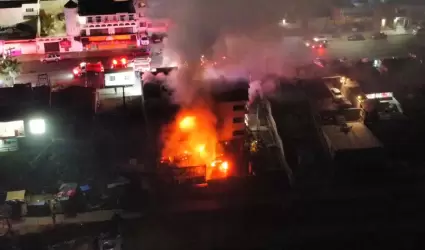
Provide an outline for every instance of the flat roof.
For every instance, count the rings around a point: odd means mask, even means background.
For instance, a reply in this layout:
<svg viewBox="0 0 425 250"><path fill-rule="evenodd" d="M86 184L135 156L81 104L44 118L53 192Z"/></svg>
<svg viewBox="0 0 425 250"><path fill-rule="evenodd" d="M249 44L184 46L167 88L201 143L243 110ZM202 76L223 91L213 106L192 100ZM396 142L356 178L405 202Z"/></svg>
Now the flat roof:
<svg viewBox="0 0 425 250"><path fill-rule="evenodd" d="M122 13L135 13L135 10L132 1L124 1L102 0L81 0L78 2L79 10L78 8L79 15L83 16L96 15L104 15Z"/></svg>
<svg viewBox="0 0 425 250"><path fill-rule="evenodd" d="M242 79L236 80L223 80L211 81L211 91L212 97L215 101L224 102L228 102L249 101L249 81Z"/></svg>
<svg viewBox="0 0 425 250"><path fill-rule="evenodd" d="M321 127L324 133L330 141L334 150L340 151L379 148L384 146L363 123L359 122L347 122L347 126L351 128L347 131L343 131L339 125L325 125Z"/></svg>
<svg viewBox="0 0 425 250"><path fill-rule="evenodd" d="M22 0L14 1L16 0L13 0L9 1L0 1L0 7L1 9L12 8L18 8L22 7L22 4L37 4L38 2L38 0Z"/></svg>
<svg viewBox="0 0 425 250"><path fill-rule="evenodd" d="M310 98L315 98L313 99L320 100L329 98L333 98L331 93L326 85L326 80L321 78L317 78L315 79L310 79L302 80L302 82L301 83L306 93Z"/></svg>

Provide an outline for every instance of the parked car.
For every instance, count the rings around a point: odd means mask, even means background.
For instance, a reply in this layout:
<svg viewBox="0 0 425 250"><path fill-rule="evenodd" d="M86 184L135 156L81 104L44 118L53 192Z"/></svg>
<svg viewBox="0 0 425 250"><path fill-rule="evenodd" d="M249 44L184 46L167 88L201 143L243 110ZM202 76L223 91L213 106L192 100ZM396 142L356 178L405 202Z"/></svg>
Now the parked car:
<svg viewBox="0 0 425 250"><path fill-rule="evenodd" d="M41 62L47 63L48 62L57 62L62 59L61 58L60 54L56 53L48 53L50 54L46 54L41 60Z"/></svg>
<svg viewBox="0 0 425 250"><path fill-rule="evenodd" d="M161 43L163 40L163 36L158 34L152 34L151 39L152 43Z"/></svg>
<svg viewBox="0 0 425 250"><path fill-rule="evenodd" d="M349 41L361 41L365 40L365 37L361 34L354 34L347 37L348 42Z"/></svg>
<svg viewBox="0 0 425 250"><path fill-rule="evenodd" d="M335 99L342 99L344 97L339 89L335 88L330 88L330 90Z"/></svg>
<svg viewBox="0 0 425 250"><path fill-rule="evenodd" d="M149 37L148 36L145 36L141 37L141 45L144 46L148 46L149 44Z"/></svg>
<svg viewBox="0 0 425 250"><path fill-rule="evenodd" d="M425 35L425 28L419 27L414 29L413 28L412 34L417 36L421 36Z"/></svg>
<svg viewBox="0 0 425 250"><path fill-rule="evenodd" d="M385 33L379 32L375 32L377 33L373 33L371 36L371 39L376 40L382 40L387 39L387 35Z"/></svg>

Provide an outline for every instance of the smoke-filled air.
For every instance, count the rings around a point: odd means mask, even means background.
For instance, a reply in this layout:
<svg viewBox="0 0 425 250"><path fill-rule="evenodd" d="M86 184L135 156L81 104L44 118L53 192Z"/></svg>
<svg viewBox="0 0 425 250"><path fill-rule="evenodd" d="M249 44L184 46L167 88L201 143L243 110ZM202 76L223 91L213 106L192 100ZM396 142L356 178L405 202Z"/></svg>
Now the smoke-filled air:
<svg viewBox="0 0 425 250"><path fill-rule="evenodd" d="M278 23L282 18L283 10L282 1L276 0L264 1L242 0L213 1L209 0L183 0L177 1L163 0L153 11L152 15L170 17L172 22L163 50L164 58L178 61L181 66L167 77L166 83L173 92L173 101L180 105L181 109L174 123L165 128L163 136L164 147L162 153L164 159L174 160L176 165L184 160L212 167L217 156L216 147L217 137L215 129L215 118L208 106L209 100L205 100L202 93L209 88L206 84L212 84L208 80L225 78L228 80L241 78L250 79L260 79L269 73L284 74L283 55L278 54L279 39L275 39L279 28ZM250 91L251 95L261 93L261 85L259 81L254 81ZM146 75L147 79L154 76Z"/></svg>

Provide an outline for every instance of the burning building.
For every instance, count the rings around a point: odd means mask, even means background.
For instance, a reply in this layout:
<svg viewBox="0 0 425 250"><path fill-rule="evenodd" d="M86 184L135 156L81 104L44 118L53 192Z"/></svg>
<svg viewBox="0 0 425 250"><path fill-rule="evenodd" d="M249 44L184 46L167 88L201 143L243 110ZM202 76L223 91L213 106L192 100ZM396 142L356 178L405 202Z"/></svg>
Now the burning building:
<svg viewBox="0 0 425 250"><path fill-rule="evenodd" d="M247 108L249 83L245 81L228 81L221 79L203 83L204 88L197 89L197 97L188 105L182 106L176 117L175 121L164 129L163 138L163 145L160 164L161 171L166 171L172 175L174 180L178 182L184 182L189 181L199 183L214 179L223 178L240 174L243 155L243 142L245 138L245 127L244 118Z"/></svg>

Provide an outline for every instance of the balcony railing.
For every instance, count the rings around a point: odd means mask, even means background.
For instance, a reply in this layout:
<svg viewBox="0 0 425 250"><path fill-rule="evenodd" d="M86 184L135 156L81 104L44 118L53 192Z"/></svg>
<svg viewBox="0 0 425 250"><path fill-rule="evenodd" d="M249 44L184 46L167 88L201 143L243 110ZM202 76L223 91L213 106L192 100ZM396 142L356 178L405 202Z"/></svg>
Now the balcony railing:
<svg viewBox="0 0 425 250"><path fill-rule="evenodd" d="M117 27L131 27L136 26L138 25L136 21L107 21L109 22L95 23L88 23L83 26L83 28L100 28Z"/></svg>

